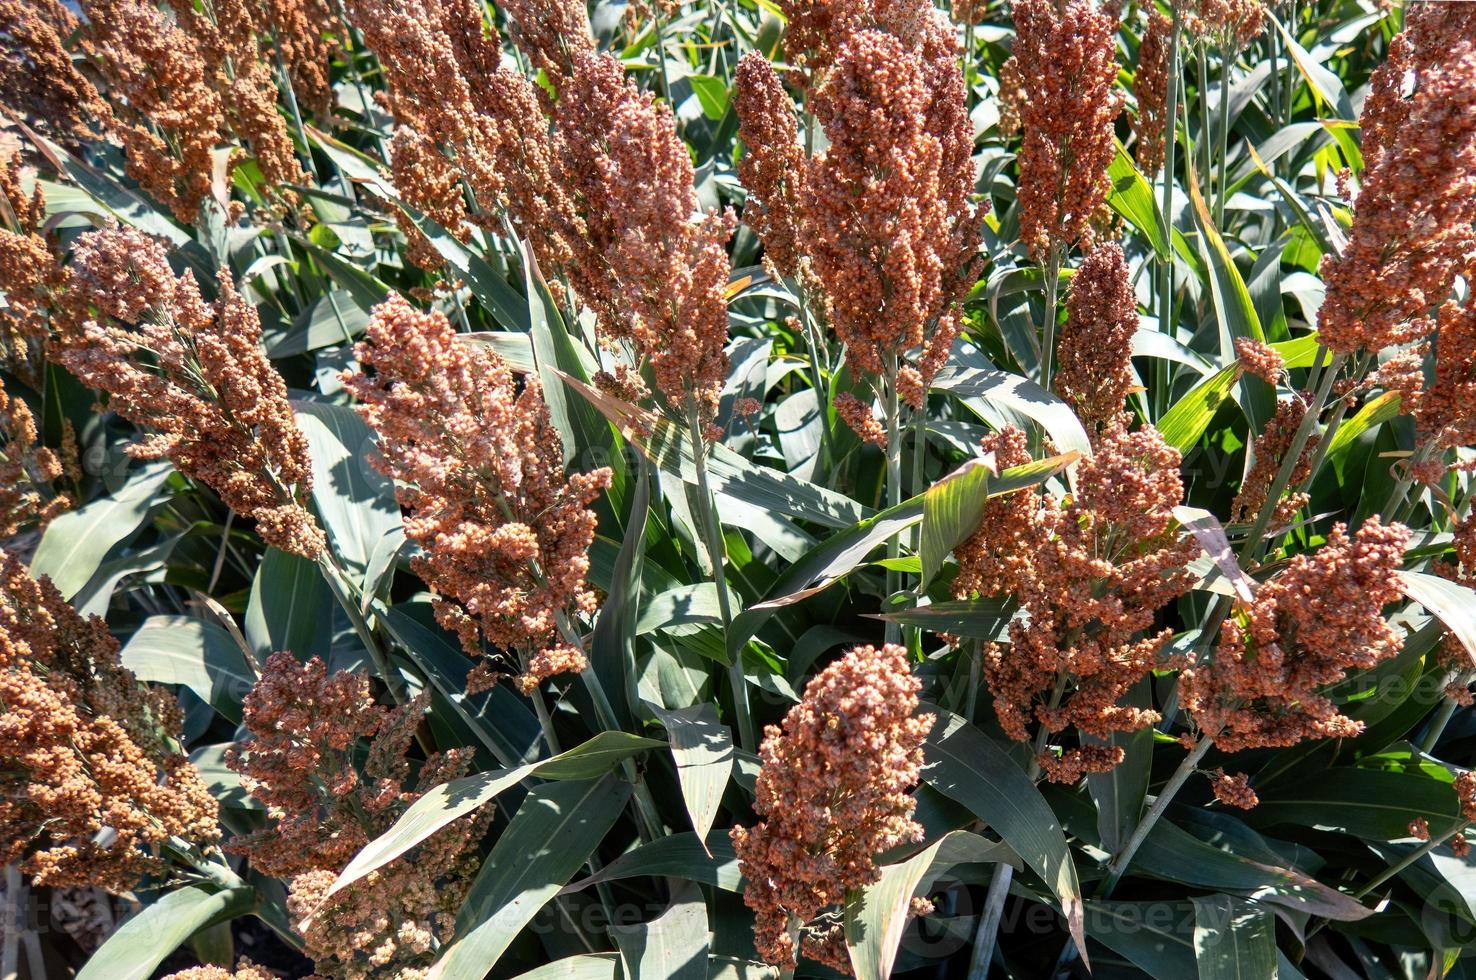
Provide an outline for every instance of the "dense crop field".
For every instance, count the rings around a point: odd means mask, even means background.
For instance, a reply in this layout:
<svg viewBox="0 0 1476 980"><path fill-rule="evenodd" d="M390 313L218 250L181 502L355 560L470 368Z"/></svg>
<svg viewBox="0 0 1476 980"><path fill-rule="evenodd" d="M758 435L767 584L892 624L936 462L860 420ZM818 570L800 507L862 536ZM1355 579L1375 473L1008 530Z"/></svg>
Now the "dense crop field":
<svg viewBox="0 0 1476 980"><path fill-rule="evenodd" d="M301 0L0 0L0 867L5 867L0 978L689 980L811 977L1418 980L1475 976L1476 643L1476 3L1421 0L951 0Z"/></svg>

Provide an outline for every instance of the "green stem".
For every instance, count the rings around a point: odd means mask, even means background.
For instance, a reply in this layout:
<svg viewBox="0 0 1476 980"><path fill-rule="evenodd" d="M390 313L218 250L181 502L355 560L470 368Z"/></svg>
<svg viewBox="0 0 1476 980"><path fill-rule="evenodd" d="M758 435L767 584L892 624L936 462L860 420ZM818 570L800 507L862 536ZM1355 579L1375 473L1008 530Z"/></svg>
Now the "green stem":
<svg viewBox="0 0 1476 980"><path fill-rule="evenodd" d="M1454 836L1467 828L1471 822L1463 820L1441 835L1432 837L1399 861L1388 867L1368 883L1353 893L1354 898L1361 899L1415 863Z"/></svg>
<svg viewBox="0 0 1476 980"><path fill-rule="evenodd" d="M329 546L325 546L318 558L319 567L335 598L345 613L356 635L365 647L376 670L386 685L392 698L398 706L406 702L406 692L402 678L392 670L388 657L379 643L354 597L356 591Z"/></svg>
<svg viewBox="0 0 1476 980"><path fill-rule="evenodd" d="M1013 874L1013 866L1002 862L994 869L985 903L985 910L975 935L968 973L967 980L986 980L997 941L998 930ZM1043 722L1038 729L1028 770L1029 777L1033 784L1041 770L1039 759L1049 739L1049 733ZM1062 699L1070 676L1065 670L1058 673L1048 706L1056 710Z"/></svg>
<svg viewBox="0 0 1476 980"><path fill-rule="evenodd" d="M1109 898L1138 850L1174 798L1212 746L1213 740L1208 737L1202 737L1197 745L1187 755L1165 785L1126 843L1108 865L1108 874L1099 897L1104 900Z"/></svg>
<svg viewBox="0 0 1476 980"><path fill-rule="evenodd" d="M726 549L720 520L707 469L707 443L702 432L702 423L697 405L693 401L688 407L688 424L697 474L700 520L717 593L719 609L725 643L732 627L732 615L726 581ZM734 652L728 672L740 746L747 751L755 751L757 746L755 728L749 703L741 650Z"/></svg>
<svg viewBox="0 0 1476 980"><path fill-rule="evenodd" d="M1059 281L1059 276L1062 257L1059 249L1052 248L1042 268L1044 277L1045 299L1042 351L1041 386L1049 393L1052 389L1054 352L1056 328Z"/></svg>
<svg viewBox="0 0 1476 980"><path fill-rule="evenodd" d="M1228 190L1226 183L1226 161L1228 154L1228 140L1231 123L1229 97L1231 60L1227 46L1222 48L1220 70L1220 128L1219 151L1216 174L1216 223L1218 228L1223 229L1225 224L1225 209Z"/></svg>
<svg viewBox="0 0 1476 980"><path fill-rule="evenodd" d="M1432 720L1420 743L1421 752L1432 753L1452 717L1459 706L1458 701L1446 695L1439 711ZM1472 674L1469 670L1456 673L1451 683L1464 687L1470 683Z"/></svg>
<svg viewBox="0 0 1476 980"><path fill-rule="evenodd" d="M1177 125L1180 61L1179 55L1181 23L1178 4L1171 4L1172 25L1169 59L1169 71L1165 120L1162 208L1162 218L1167 246L1162 264L1162 280L1160 290L1160 332L1173 336L1173 256L1172 241L1173 219L1173 191L1177 138Z"/></svg>
<svg viewBox="0 0 1476 980"><path fill-rule="evenodd" d="M899 504L902 498L901 452L901 430L896 385L898 370L898 360L895 351L887 355L883 388L884 411L886 418L886 469L885 473L887 505L893 507ZM890 603L891 599L901 588L901 573L890 566L886 572L886 597L884 606ZM887 555L893 562L901 556L900 535L894 534L887 540ZM885 629L886 643L898 643L901 638L900 625L888 619Z"/></svg>

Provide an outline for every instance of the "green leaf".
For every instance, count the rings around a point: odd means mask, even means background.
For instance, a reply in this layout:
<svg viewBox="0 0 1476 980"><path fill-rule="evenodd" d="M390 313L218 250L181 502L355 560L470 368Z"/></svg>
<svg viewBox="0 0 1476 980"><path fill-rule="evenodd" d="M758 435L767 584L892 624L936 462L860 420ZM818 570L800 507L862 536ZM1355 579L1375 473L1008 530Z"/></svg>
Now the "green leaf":
<svg viewBox="0 0 1476 980"><path fill-rule="evenodd" d="M1249 902L1224 895L1212 895L1191 898L1195 911L1194 945L1199 980L1273 980L1277 975L1277 953L1275 943L1275 924L1270 912Z"/></svg>
<svg viewBox="0 0 1476 980"><path fill-rule="evenodd" d="M263 333L262 342L269 358L276 359L347 343L364 332L369 319L368 312L356 302L353 294L334 288L318 299L289 329Z"/></svg>
<svg viewBox="0 0 1476 980"><path fill-rule="evenodd" d="M611 930L620 951L625 973L634 980L708 980L709 927L707 909L701 890L692 882L684 882L672 889L670 906L653 921L632 926L612 925Z"/></svg>
<svg viewBox="0 0 1476 980"><path fill-rule="evenodd" d="M944 601L877 615L882 619L939 633L947 633L965 638L991 641L997 639L1013 612L1008 603L991 598Z"/></svg>
<svg viewBox="0 0 1476 980"><path fill-rule="evenodd" d="M390 480L369 466L369 457L375 450L373 433L351 407L314 401L294 401L297 421L308 440L313 466L312 497L334 549L346 564L361 572L365 569L379 540L402 523Z"/></svg>
<svg viewBox="0 0 1476 980"><path fill-rule="evenodd" d="M631 508L626 522L625 533L616 561L606 597L596 621L591 639L590 660L594 678L609 695L614 724L627 726L631 719L630 709L636 677L635 649L641 598L641 571L644 563L646 540L645 530L650 513L650 475L646 466L637 466L632 476Z"/></svg>
<svg viewBox="0 0 1476 980"><path fill-rule="evenodd" d="M245 886L223 890L210 885L196 884L171 890L123 924L86 962L77 974L77 980L147 980L164 960L199 930L250 912L256 901L255 889Z"/></svg>
<svg viewBox="0 0 1476 980"><path fill-rule="evenodd" d="M861 889L852 889L847 892L843 916L843 928L849 958L858 980L887 980L891 975L901 940L909 917L911 900L933 863L944 840L940 840L905 861L882 868L877 880Z"/></svg>
<svg viewBox="0 0 1476 980"><path fill-rule="evenodd" d="M1291 786L1276 789L1262 795L1261 803L1246 818L1256 826L1289 825L1339 831L1378 842L1406 838L1411 819L1426 817L1432 836L1446 832L1460 819L1458 801L1450 786L1417 770L1411 772L1340 767L1306 775Z"/></svg>
<svg viewBox="0 0 1476 980"><path fill-rule="evenodd" d="M383 834L365 846L343 870L327 894L332 895L373 871L400 857L450 823L492 801L502 792L533 776L547 780L587 780L606 773L622 760L640 752L664 746L658 741L622 732L605 731L576 747L551 758L514 768L481 773L457 779L433 788L422 796Z"/></svg>
<svg viewBox="0 0 1476 980"><path fill-rule="evenodd" d="M1468 587L1439 576L1416 571L1397 571L1396 580L1406 596L1423 606L1441 621L1476 663L1476 593Z"/></svg>
<svg viewBox="0 0 1476 980"><path fill-rule="evenodd" d="M999 476L997 466L992 455L970 460L923 492L923 514L920 539L921 577L917 592L922 593L955 547L967 540L978 528L983 508L989 497L990 478Z"/></svg>
<svg viewBox="0 0 1476 980"><path fill-rule="evenodd" d="M689 832L668 835L636 847L607 864L599 871L568 885L561 893L574 893L601 882L636 877L671 877L703 883L730 892L740 891L743 880L728 831L711 831L704 840Z"/></svg>
<svg viewBox="0 0 1476 980"><path fill-rule="evenodd" d="M1196 887L1227 892L1338 921L1356 921L1371 915L1373 910L1362 906L1358 901L1296 869L1269 864L1212 845L1165 819L1156 823L1133 860L1130 868L1135 872Z"/></svg>
<svg viewBox="0 0 1476 980"><path fill-rule="evenodd" d="M1355 415L1342 423L1338 428L1327 450L1326 458L1331 461L1339 459L1348 451L1359 436L1377 426L1399 416L1402 398L1399 392L1386 391L1364 403Z"/></svg>
<svg viewBox="0 0 1476 980"><path fill-rule="evenodd" d="M987 823L1045 882L1057 897L1078 950L1085 950L1082 894L1062 825L1035 785L1007 753L974 725L942 708L928 706L940 716L924 746L925 766L921 778L935 789L962 804Z"/></svg>
<svg viewBox="0 0 1476 980"><path fill-rule="evenodd" d="M1118 854L1138 825L1149 786L1153 747L1153 731L1151 727L1144 727L1134 731L1114 732L1110 739L1098 739L1082 733L1083 741L1090 744L1115 746L1123 751L1123 761L1105 773L1090 773L1085 777L1088 790L1097 806L1098 833L1102 849L1110 854ZM1144 677L1127 695L1126 704L1141 708L1151 708L1151 678Z"/></svg>
<svg viewBox="0 0 1476 980"><path fill-rule="evenodd" d="M705 703L681 709L667 710L651 704L647 705L667 730L684 800L694 831L700 840L705 839L712 827L733 767L734 749L730 728L719 721L715 704Z"/></svg>
<svg viewBox="0 0 1476 980"><path fill-rule="evenodd" d="M1200 260L1182 232L1175 228L1166 236L1158 205L1155 200L1153 187L1137 167L1133 159L1122 144L1118 141L1114 158L1109 165L1108 176L1112 186L1108 196L1108 205L1145 237L1160 259L1167 254L1171 243L1177 257L1198 272Z"/></svg>
<svg viewBox="0 0 1476 980"><path fill-rule="evenodd" d="M267 548L253 580L244 621L244 633L256 652L263 657L274 651L289 651L300 659L328 654L333 600L331 592L315 561L274 548Z"/></svg>
<svg viewBox="0 0 1476 980"><path fill-rule="evenodd" d="M34 577L48 576L64 597L70 600L85 588L111 551L135 536L154 513L166 503L170 495L165 483L174 470L170 463L160 461L150 463L130 473L125 483L117 491L59 515L48 524L29 567Z"/></svg>
<svg viewBox="0 0 1476 980"><path fill-rule="evenodd" d="M406 610L422 603L399 603L382 612L382 621L396 644L405 651L472 731L505 767L515 767L536 757L542 740L541 728L531 709L503 684L494 685L489 691L473 695L466 693L466 679L473 663L461 650L448 644L440 633L408 614Z"/></svg>
<svg viewBox="0 0 1476 980"><path fill-rule="evenodd" d="M254 684L255 676L241 649L227 631L215 623L183 616L158 615L147 618L121 650L122 663L142 681L187 687L232 722L241 722L241 702Z"/></svg>
<svg viewBox="0 0 1476 980"><path fill-rule="evenodd" d="M196 768L210 793L221 805L246 810L264 810L263 805L248 793L241 780L241 776L226 766L226 752L235 746L235 742L201 746L191 752L189 758L192 765Z"/></svg>
<svg viewBox="0 0 1476 980"><path fill-rule="evenodd" d="M1184 980L1198 976L1192 937L1184 927L1188 922L1192 906L1185 902L1117 902L1093 901L1087 904L1086 931L1091 938L1125 957L1155 980Z"/></svg>
<svg viewBox="0 0 1476 980"><path fill-rule="evenodd" d="M934 379L931 387L935 390L944 391L964 399L978 399L983 402L997 405L1036 421L1050 437L1059 452L1065 454L1073 451L1085 457L1092 456L1090 440L1075 413L1065 402L1028 379L999 370L965 366L949 363Z"/></svg>
<svg viewBox="0 0 1476 980"><path fill-rule="evenodd" d="M597 780L562 782L539 786L530 792L499 839L474 881L457 918L456 936L430 971L429 980L480 980L494 967L510 943L586 860L611 828L631 794L631 786L609 775Z"/></svg>
<svg viewBox="0 0 1476 980"><path fill-rule="evenodd" d="M766 466L755 464L718 443L709 443L709 474L715 491L762 509L767 509L795 519L811 521L832 528L846 528L864 517L868 509L846 496ZM664 471L677 476L690 485L696 485L696 466L686 428L597 390L579 380L565 376L564 380L621 430L630 433L635 445Z"/></svg>
<svg viewBox="0 0 1476 980"><path fill-rule="evenodd" d="M721 120L727 111L729 102L729 87L723 79L709 75L688 75L687 80L691 85L707 118L715 122Z"/></svg>
<svg viewBox="0 0 1476 980"><path fill-rule="evenodd" d="M517 976L514 980L624 980L619 955L612 953L594 953L565 957L554 961Z"/></svg>
<svg viewBox="0 0 1476 980"><path fill-rule="evenodd" d="M1241 369L1236 361L1203 379L1184 395L1158 420L1157 427L1166 442L1186 454L1201 438L1221 405L1230 394L1240 377Z"/></svg>
<svg viewBox="0 0 1476 980"><path fill-rule="evenodd" d="M802 559L790 566L768 591L771 598L753 605L735 618L728 633L728 651L733 656L775 611L819 593L858 567L870 552L891 537L919 522L923 516L923 499L920 495L880 512L825 540ZM1002 472L989 486L989 496L998 496L1038 484L1064 470L1079 458L1078 453L1070 452L1029 463Z"/></svg>

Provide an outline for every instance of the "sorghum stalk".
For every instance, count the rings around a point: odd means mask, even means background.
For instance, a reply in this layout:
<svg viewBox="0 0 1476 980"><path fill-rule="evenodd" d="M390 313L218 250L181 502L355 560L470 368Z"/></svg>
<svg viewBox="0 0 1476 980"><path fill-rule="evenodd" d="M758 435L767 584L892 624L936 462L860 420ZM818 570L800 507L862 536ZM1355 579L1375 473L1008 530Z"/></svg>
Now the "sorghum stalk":
<svg viewBox="0 0 1476 980"><path fill-rule="evenodd" d="M1043 331L1041 386L1048 391L1052 391L1053 356L1055 341L1060 267L1062 259L1062 254L1060 248L1053 246L1042 267L1044 277L1045 299L1045 316Z"/></svg>
<svg viewBox="0 0 1476 980"><path fill-rule="evenodd" d="M1098 898L1105 900L1109 898L1138 850L1179 790L1194 772L1199 762L1212 746L1213 740L1206 736L1200 739L1174 772L1128 840L1108 865L1108 875Z"/></svg>
<svg viewBox="0 0 1476 980"><path fill-rule="evenodd" d="M1223 228L1226 202L1228 191L1226 184L1226 160L1228 153L1228 140L1231 123L1229 102L1230 70L1233 60L1229 43L1221 47L1220 82L1220 128L1219 151L1216 174L1216 221L1217 227Z"/></svg>
<svg viewBox="0 0 1476 980"><path fill-rule="evenodd" d="M703 436L699 406L691 399L687 414L697 475L700 517L716 590L725 643L731 629L732 618L725 573L726 548L706 465L707 443ZM741 650L733 653L733 661L728 671L741 748L753 752L757 745L754 726L749 706Z"/></svg>
<svg viewBox="0 0 1476 980"><path fill-rule="evenodd" d="M384 682L392 698L397 705L404 705L406 692L403 680L393 669L382 647L364 616L354 595L357 590L333 553L332 546L327 546L318 554L317 562L321 573L338 603L345 613L356 635L367 651L376 671Z"/></svg>
<svg viewBox="0 0 1476 980"><path fill-rule="evenodd" d="M987 980L998 931L1014 870L1012 865L1002 862L996 865L986 897L985 910L974 940L967 980ZM1032 784L1041 772L1040 758L1049 736L1047 727L1042 723L1037 734L1028 773ZM1050 707L1054 709L1059 706L1069 677L1063 670L1058 678L1050 699Z"/></svg>
<svg viewBox="0 0 1476 980"><path fill-rule="evenodd" d="M901 433L898 396L896 388L898 369L896 352L890 352L887 358L883 382L884 409L886 417L886 495L888 508L900 504L902 495L901 474ZM901 589L901 573L890 567L886 571L887 601ZM894 534L887 540L887 557L894 561L901 556L899 535ZM886 643L897 643L901 636L900 625L888 619L885 630Z"/></svg>
<svg viewBox="0 0 1476 980"><path fill-rule="evenodd" d="M1167 245L1163 259L1160 295L1160 332L1173 336L1173 256L1172 241L1173 219L1173 190L1177 135L1177 122L1180 64L1179 55L1181 24L1178 4L1174 2L1171 6L1172 25L1169 57L1165 120L1162 210Z"/></svg>

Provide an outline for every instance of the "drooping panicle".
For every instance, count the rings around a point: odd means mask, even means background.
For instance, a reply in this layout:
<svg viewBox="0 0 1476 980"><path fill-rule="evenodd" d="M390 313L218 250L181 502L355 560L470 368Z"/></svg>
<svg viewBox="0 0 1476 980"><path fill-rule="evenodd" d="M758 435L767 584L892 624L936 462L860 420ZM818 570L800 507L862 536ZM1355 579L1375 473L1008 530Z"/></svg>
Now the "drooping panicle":
<svg viewBox="0 0 1476 980"><path fill-rule="evenodd" d="M211 86L205 57L198 42L154 4L145 0L88 0L82 5L87 17L91 59L106 80L118 123L114 130L125 150L127 172L149 196L170 209L177 219L188 224L197 218L201 204L212 194L215 146L223 141L224 109L219 93Z"/></svg>
<svg viewBox="0 0 1476 980"><path fill-rule="evenodd" d="M1172 56L1172 20L1157 10L1151 10L1139 49L1133 87L1138 110L1133 122L1133 129L1136 136L1135 155L1138 166L1150 179L1157 175L1165 160L1167 89Z"/></svg>
<svg viewBox="0 0 1476 980"><path fill-rule="evenodd" d="M1377 350L1421 339L1432 327L1432 314L1449 296L1457 278L1476 257L1476 10L1467 4L1431 3L1411 8L1405 30L1392 41L1387 61L1375 71L1360 119L1365 163L1348 242L1341 254L1325 256L1321 270L1328 294L1319 314L1319 338L1335 351Z"/></svg>
<svg viewBox="0 0 1476 980"><path fill-rule="evenodd" d="M844 903L846 889L863 887L878 878L875 855L896 845L921 839L923 829L911 818L916 802L906 793L920 778L922 745L936 718L930 714L916 715L921 682L912 675L903 646L857 646L816 675L807 685L802 702L789 710L781 726L767 726L760 752L761 766L755 787L754 808L763 821L751 828L737 827L730 833L747 883L743 900L755 914L755 941L761 958L781 968L793 967L800 952L847 974L851 970L838 926L812 922L826 909ZM799 949L787 929L791 916L802 924Z"/></svg>
<svg viewBox="0 0 1476 980"><path fill-rule="evenodd" d="M345 380L359 400L359 412L379 436L375 466L398 482L397 496L406 511L405 532L425 550L412 566L439 595L435 604L438 621L458 634L468 654L480 657L483 641L520 657L518 685L528 691L553 674L585 669L584 651L560 630L560 617L593 612L597 601L585 580L597 521L588 506L611 480L608 468L565 476L562 446L536 380L527 378L519 391L507 363L489 348L459 342L449 322L439 312L421 313L396 294L376 308L356 353L363 369ZM477 674L480 684L490 680L484 663Z"/></svg>
<svg viewBox="0 0 1476 980"><path fill-rule="evenodd" d="M1367 670L1400 652L1402 637L1382 616L1382 607L1402 597L1396 577L1410 533L1398 524L1385 525L1375 516L1350 535L1341 523L1332 528L1325 545L1314 553L1296 556L1273 578L1259 587L1251 604L1238 608L1224 624L1213 661L1194 665L1181 674L1182 701L1200 730L1212 737L1222 751L1291 746L1305 738L1345 738L1359 734L1363 725L1341 713L1323 689L1353 670Z"/></svg>
<svg viewBox="0 0 1476 980"><path fill-rule="evenodd" d="M1014 52L1023 93L1019 106L1023 136L1018 161L1021 238L1037 261L1044 261L1051 252L1062 254L1090 235L1090 221L1103 206L1110 186L1107 171L1114 154L1114 123L1124 99L1115 86L1118 69L1114 50L1119 18L1113 5L1100 6L1095 0L1068 0L1058 8L1054 0L1018 0L1012 5L1016 29Z"/></svg>
<svg viewBox="0 0 1476 980"><path fill-rule="evenodd" d="M1278 401L1276 410L1251 446L1252 464L1242 481L1232 506L1232 520L1236 522L1253 521L1264 506L1278 473L1308 410L1307 395L1299 394ZM1286 493L1276 501L1271 517L1271 526L1284 526L1309 500L1307 493L1296 489L1309 476L1320 438L1315 432L1307 440L1291 472Z"/></svg>
<svg viewBox="0 0 1476 980"><path fill-rule="evenodd" d="M747 193L742 218L764 244L764 262L780 276L796 276L804 251L799 212L806 162L799 138L794 105L768 59L759 52L749 52L739 61L734 80L734 104L739 117L739 137L746 149L738 165L739 176Z"/></svg>
<svg viewBox="0 0 1476 980"><path fill-rule="evenodd" d="M322 119L332 111L335 96L329 72L332 63L342 52L339 36L344 29L331 0L252 0L261 29L270 34L272 47L281 57L297 100Z"/></svg>
<svg viewBox="0 0 1476 980"><path fill-rule="evenodd" d="M1151 426L1131 432L1119 425L1099 436L1095 455L1079 464L1077 491L1066 504L1052 494L1028 490L989 500L975 533L955 551L961 569L952 586L956 597L1005 596L1016 600L1027 616L1011 621L1009 647L990 643L984 650L984 672L1001 726L1010 737L1023 741L1030 737L1029 722L1038 720L1051 734L1073 728L1098 738L1143 728L1157 720L1157 712L1123 703L1131 687L1168 663L1163 652L1173 630L1152 630L1158 611L1186 591L1194 579L1185 570L1198 548L1179 536L1172 513L1183 497L1179 455ZM1038 760L1050 780L1074 783L1083 773L1110 770L1122 758L1121 749L1083 743L1045 754ZM993 452L1001 469L1030 461L1026 436L1018 430L1007 429L984 439L984 451Z"/></svg>
<svg viewBox="0 0 1476 980"><path fill-rule="evenodd" d="M0 703L6 707L0 722L0 862L17 864L36 886L96 886L117 894L130 890L146 874L163 875L167 868L157 852L172 837L207 846L219 837L216 802L181 749L181 714L172 692L144 687L119 661L119 645L101 618L79 616L47 578L33 580L19 558L0 550Z"/></svg>
<svg viewBox="0 0 1476 980"><path fill-rule="evenodd" d="M268 825L232 840L227 849L247 855L256 871L289 880L287 906L304 939L304 951L314 962L317 976L339 980L424 976L437 948L453 938L456 912L480 863L478 844L490 825L493 807L461 817L389 864L329 896L330 889L347 863L366 843L387 831L412 803L432 787L467 774L473 761L471 749L459 748L431 754L420 763L414 781L407 753L431 700L426 691L394 710L375 704L365 674L329 671L317 657L301 664L287 652L273 652L243 705L244 724L251 737L227 751L227 764L267 810Z"/></svg>
<svg viewBox="0 0 1476 980"><path fill-rule="evenodd" d="M54 234L46 231L46 203L39 182L28 196L22 188L19 153L0 163L0 293L4 293L5 303L0 309L0 366L35 390L41 390L45 346L51 332L51 317L59 312L60 292L64 278L61 253Z"/></svg>
<svg viewBox="0 0 1476 980"><path fill-rule="evenodd" d="M324 547L324 535L305 503L313 479L306 438L298 427L284 382L261 348L257 310L237 292L227 270L221 270L216 302L205 302L191 272L176 277L160 243L131 228L114 227L83 235L74 248L67 296L75 311L60 329L53 358L88 385L109 393L108 407L151 433L128 450L141 459L169 458L181 471L211 487L232 510L255 521L264 540L281 549L313 559Z"/></svg>
<svg viewBox="0 0 1476 980"><path fill-rule="evenodd" d="M44 135L69 147L103 135L111 123L111 111L90 80L77 70L62 40L76 29L77 17L59 0L0 0L0 112L26 123Z"/></svg>
<svg viewBox="0 0 1476 980"><path fill-rule="evenodd" d="M63 476L63 465L57 454L40 443L33 414L19 396L11 396L0 386L0 538L8 538L24 528L36 526L42 527L72 503L68 495L57 491L52 485Z"/></svg>
<svg viewBox="0 0 1476 980"><path fill-rule="evenodd" d="M1057 350L1060 366L1055 382L1056 392L1071 405L1094 441L1105 431L1125 427L1131 418L1124 410L1126 399L1137 383L1131 364L1132 340L1139 323L1136 301L1124 252L1119 244L1109 243L1093 248L1073 277L1067 303L1067 318Z"/></svg>

